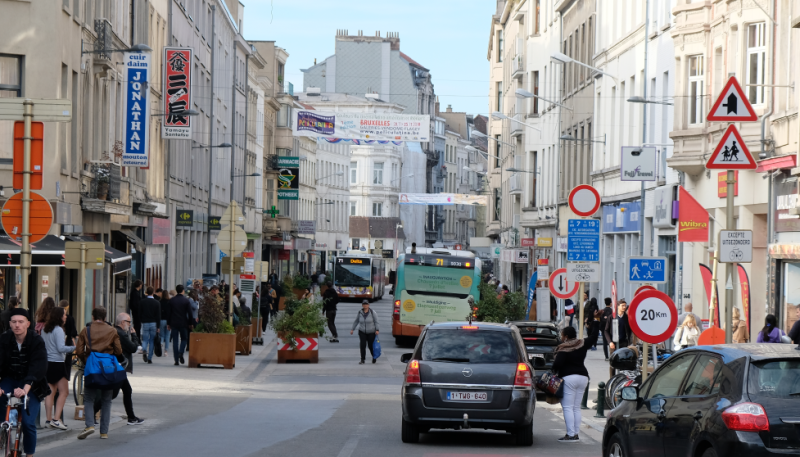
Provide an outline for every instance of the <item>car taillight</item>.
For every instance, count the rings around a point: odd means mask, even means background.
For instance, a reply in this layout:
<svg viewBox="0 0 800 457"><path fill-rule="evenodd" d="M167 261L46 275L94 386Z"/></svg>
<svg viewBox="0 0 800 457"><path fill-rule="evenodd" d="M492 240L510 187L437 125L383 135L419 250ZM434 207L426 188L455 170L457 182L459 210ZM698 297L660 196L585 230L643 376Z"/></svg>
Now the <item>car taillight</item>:
<svg viewBox="0 0 800 457"><path fill-rule="evenodd" d="M727 428L733 431L769 431L769 421L766 413L763 407L759 404L747 402L735 405L726 409L722 414L722 418Z"/></svg>
<svg viewBox="0 0 800 457"><path fill-rule="evenodd" d="M532 379L530 369L527 364L523 363L518 363L514 384L515 387L532 387Z"/></svg>
<svg viewBox="0 0 800 457"><path fill-rule="evenodd" d="M419 370L419 362L416 360L411 360L408 366L406 376L406 384L420 384L421 382Z"/></svg>
<svg viewBox="0 0 800 457"><path fill-rule="evenodd" d="M478 330L479 328L479 326L471 325L460 326L461 329L472 330Z"/></svg>
<svg viewBox="0 0 800 457"><path fill-rule="evenodd" d="M534 341L538 340L538 338L528 337L524 337L523 339L527 341Z"/></svg>

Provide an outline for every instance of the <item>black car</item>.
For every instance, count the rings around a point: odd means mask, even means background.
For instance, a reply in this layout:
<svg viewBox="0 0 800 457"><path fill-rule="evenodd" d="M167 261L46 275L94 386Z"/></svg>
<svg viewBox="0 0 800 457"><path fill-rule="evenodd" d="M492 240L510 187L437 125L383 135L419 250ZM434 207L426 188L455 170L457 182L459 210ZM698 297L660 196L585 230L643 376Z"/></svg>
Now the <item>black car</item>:
<svg viewBox="0 0 800 457"><path fill-rule="evenodd" d="M603 455L616 457L637 456L689 456L694 457L745 456L750 457L800 454L800 350L789 344L739 344L735 345L700 346L676 352L638 388L626 387L622 389L623 404L611 411L606 423L603 439Z"/></svg>
<svg viewBox="0 0 800 457"><path fill-rule="evenodd" d="M519 330L526 348L528 358L535 371L534 374L534 386L541 375L551 369L555 356L555 349L560 343L559 332L555 324L550 322L530 321L517 321L512 322Z"/></svg>
<svg viewBox="0 0 800 457"><path fill-rule="evenodd" d="M516 444L530 446L533 441L533 415L535 407L535 395L533 395L532 368L528 361L522 338L516 326L508 324L472 323L450 323L432 323L423 329L413 353L404 354L401 359L407 365L401 394L402 406L402 441L409 443L418 442L419 434L428 432L431 428L458 429L474 428L503 430L516 434Z"/></svg>

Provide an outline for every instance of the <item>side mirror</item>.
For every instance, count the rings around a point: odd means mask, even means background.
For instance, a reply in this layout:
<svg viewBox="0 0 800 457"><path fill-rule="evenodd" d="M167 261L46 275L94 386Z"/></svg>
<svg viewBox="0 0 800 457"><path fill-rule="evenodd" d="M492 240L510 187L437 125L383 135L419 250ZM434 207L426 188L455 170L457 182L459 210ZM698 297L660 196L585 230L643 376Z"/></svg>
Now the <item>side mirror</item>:
<svg viewBox="0 0 800 457"><path fill-rule="evenodd" d="M412 353L406 353L401 355L401 362L403 363L407 363L412 359L413 355Z"/></svg>
<svg viewBox="0 0 800 457"><path fill-rule="evenodd" d="M623 400L635 401L639 398L638 391L637 387L629 386L623 388L621 392L621 396Z"/></svg>

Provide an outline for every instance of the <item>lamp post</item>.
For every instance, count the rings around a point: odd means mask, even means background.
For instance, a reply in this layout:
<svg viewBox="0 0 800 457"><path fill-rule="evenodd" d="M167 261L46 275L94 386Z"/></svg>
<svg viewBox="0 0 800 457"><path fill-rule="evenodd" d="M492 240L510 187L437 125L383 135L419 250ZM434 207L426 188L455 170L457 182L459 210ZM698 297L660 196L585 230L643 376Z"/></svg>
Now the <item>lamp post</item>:
<svg viewBox="0 0 800 457"><path fill-rule="evenodd" d="M491 115L494 119L501 120L509 120L530 128L537 131L541 133L541 129L532 126L526 123L517 120L502 113L496 111L491 114Z"/></svg>
<svg viewBox="0 0 800 457"><path fill-rule="evenodd" d="M504 142L495 138L489 136L479 131L475 130L471 134L477 137L486 138L494 141L499 144L503 144L512 147L512 155L515 150L515 146L512 144ZM490 154L468 145L465 149L477 151L487 157L487 162L489 157L495 158L496 160L503 161L504 159L499 156ZM501 165L497 167L500 168L500 186L502 190L503 174L503 170ZM498 215L498 210L495 201L495 215ZM499 221L500 218L498 216L498 220L500 223L502 229L502 221Z"/></svg>
<svg viewBox="0 0 800 457"><path fill-rule="evenodd" d="M515 94L520 97L529 98L536 98L548 103L555 105L568 110L573 111L572 108L567 107L561 104L544 98L536 94L534 94L526 90L519 88L521 89L516 89Z"/></svg>

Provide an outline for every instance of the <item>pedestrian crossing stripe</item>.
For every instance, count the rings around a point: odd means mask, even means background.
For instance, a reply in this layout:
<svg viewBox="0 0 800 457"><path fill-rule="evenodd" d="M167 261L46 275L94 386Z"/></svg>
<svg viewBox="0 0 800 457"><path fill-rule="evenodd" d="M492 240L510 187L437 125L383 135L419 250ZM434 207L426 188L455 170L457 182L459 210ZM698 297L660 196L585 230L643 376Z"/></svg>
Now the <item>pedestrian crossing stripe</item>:
<svg viewBox="0 0 800 457"><path fill-rule="evenodd" d="M723 135L716 148L706 164L706 169L743 170L757 169L757 164L738 131L734 125L730 125Z"/></svg>
<svg viewBox="0 0 800 457"><path fill-rule="evenodd" d="M712 107L707 117L708 121L736 122L753 121L757 121L757 116L751 104L747 98L742 88L735 77L731 77L721 92L720 95Z"/></svg>

